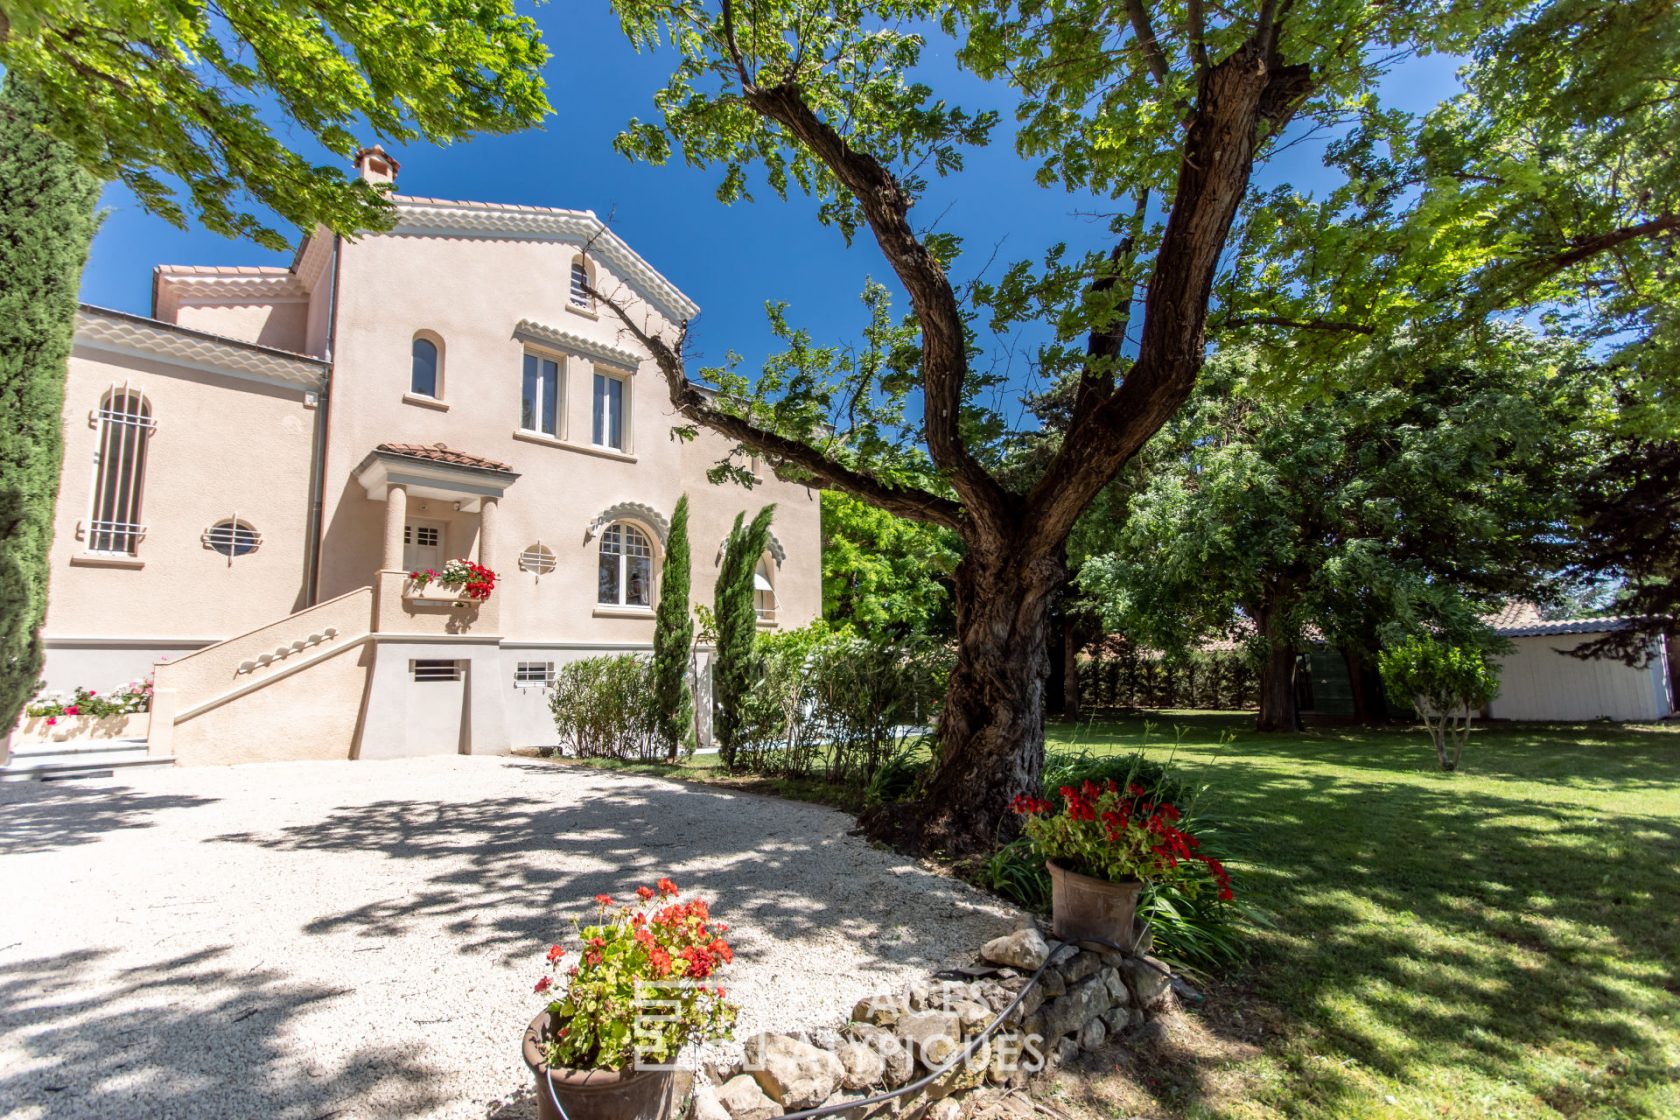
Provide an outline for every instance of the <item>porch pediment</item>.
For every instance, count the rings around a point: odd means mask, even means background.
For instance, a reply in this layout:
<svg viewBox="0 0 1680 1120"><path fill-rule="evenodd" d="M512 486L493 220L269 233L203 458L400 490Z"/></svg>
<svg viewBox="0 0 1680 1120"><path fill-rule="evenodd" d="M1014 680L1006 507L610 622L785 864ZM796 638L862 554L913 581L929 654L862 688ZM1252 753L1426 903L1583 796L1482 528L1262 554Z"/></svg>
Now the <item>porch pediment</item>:
<svg viewBox="0 0 1680 1120"><path fill-rule="evenodd" d="M392 485L402 485L411 495L459 502L462 510L476 510L484 497L500 499L507 488L519 477L508 464L452 449L443 444L430 445L383 443L372 450L355 470L354 476L373 501L385 501Z"/></svg>

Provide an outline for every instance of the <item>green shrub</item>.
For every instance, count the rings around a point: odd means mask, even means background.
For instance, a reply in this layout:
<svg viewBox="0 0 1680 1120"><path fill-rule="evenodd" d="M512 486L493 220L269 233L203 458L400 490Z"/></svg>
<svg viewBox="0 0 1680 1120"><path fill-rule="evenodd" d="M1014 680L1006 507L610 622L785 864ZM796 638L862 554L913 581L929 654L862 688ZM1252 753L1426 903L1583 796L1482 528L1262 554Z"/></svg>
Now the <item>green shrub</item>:
<svg viewBox="0 0 1680 1120"><path fill-rule="evenodd" d="M671 518L661 574L659 599L655 618L653 668L653 688L661 741L665 747L667 761L675 762L680 753L692 754L696 746L694 697L690 681L693 658L694 625L689 606L691 568L688 529L689 507L686 493L679 498Z"/></svg>
<svg viewBox="0 0 1680 1120"><path fill-rule="evenodd" d="M1457 769L1474 714L1498 695L1498 669L1487 652L1480 648L1460 646L1433 638L1414 636L1383 650L1378 659L1379 672L1394 701L1413 706L1431 736L1441 770L1450 772Z"/></svg>
<svg viewBox="0 0 1680 1120"><path fill-rule="evenodd" d="M608 655L578 660L561 665L551 688L549 701L562 753L574 757L649 761L663 758L666 750L660 734L660 713L655 694L653 664L650 658L636 655Z"/></svg>
<svg viewBox="0 0 1680 1120"><path fill-rule="evenodd" d="M1081 659L1080 692L1083 709L1133 710L1143 708L1191 708L1207 710L1243 710L1258 706L1256 676L1243 651L1237 649L1197 651L1183 658L1169 658L1139 649L1126 639L1114 638L1101 642Z"/></svg>
<svg viewBox="0 0 1680 1120"><path fill-rule="evenodd" d="M66 365L71 349L81 276L96 225L94 210L100 185L76 163L75 153L41 127L50 119L43 100L11 74L0 81L0 727L9 731L24 704L39 688L44 649L39 633L46 610L54 508L62 459Z"/></svg>
<svg viewBox="0 0 1680 1120"><path fill-rule="evenodd" d="M736 770L777 777L824 780L865 794L873 787L878 798L914 785L910 769L900 768L877 786L877 778L889 764L910 767L909 758L924 754L923 731L936 717L948 680L953 655L947 647L929 640L877 641L819 623L806 628L761 636L757 647L759 671L739 709L734 765Z"/></svg>

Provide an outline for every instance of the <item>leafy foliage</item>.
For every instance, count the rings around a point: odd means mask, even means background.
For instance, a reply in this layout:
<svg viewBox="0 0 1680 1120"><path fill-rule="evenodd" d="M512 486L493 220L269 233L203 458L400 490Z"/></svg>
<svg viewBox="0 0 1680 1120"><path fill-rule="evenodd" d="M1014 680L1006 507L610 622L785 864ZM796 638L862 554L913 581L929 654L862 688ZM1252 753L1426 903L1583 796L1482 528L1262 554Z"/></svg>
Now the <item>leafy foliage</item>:
<svg viewBox="0 0 1680 1120"><path fill-rule="evenodd" d="M1241 960L1248 953L1242 926L1260 920L1258 914L1240 898L1229 900L1203 885L1168 882L1147 883L1139 898L1138 911L1149 923L1155 939L1155 952L1178 968L1195 974L1208 974ZM1141 786L1152 800L1173 801L1184 809L1183 823L1194 830L1207 852L1218 851L1223 826L1200 811L1201 790L1168 765L1143 753L1093 754L1086 751L1052 751L1046 759L1042 797L1058 797L1061 785L1077 786L1087 781ZM1051 886L1043 856L1026 836L999 847L980 868L982 885L1036 913L1050 912ZM1153 728L1145 724L1146 740Z"/></svg>
<svg viewBox="0 0 1680 1120"><path fill-rule="evenodd" d="M0 581L0 727L10 728L23 705L38 689L44 654L38 632L46 611L52 520L63 452L62 419L66 362L70 352L81 276L94 230L98 184L78 166L66 146L51 137L49 105L14 73L8 73L0 90L0 418Z"/></svg>
<svg viewBox="0 0 1680 1120"><path fill-rule="evenodd" d="M891 793L914 787L927 726L935 719L951 668L948 646L926 639L880 640L820 625L759 637L760 672L747 695L734 769L777 777L814 778L857 791L872 790L876 802L895 799Z"/></svg>
<svg viewBox="0 0 1680 1120"><path fill-rule="evenodd" d="M560 945L551 946L547 956L548 970L535 985L538 995L558 990L547 1006L553 1022L545 1056L552 1068L580 1070L620 1070L637 1065L673 1065L685 1046L729 1037L738 1012L716 980L716 973L733 961L733 950L722 936L729 927L712 920L708 903L703 898L677 903L678 887L667 878L636 890L641 905L614 905L609 895L597 895L595 921L577 923L577 963L564 969L565 980L557 984L553 976L569 953ZM646 1013L649 1006L659 1008L657 1016Z"/></svg>
<svg viewBox="0 0 1680 1120"><path fill-rule="evenodd" d="M1083 592L1103 605L1110 626L1159 649L1185 654L1202 639L1247 631L1258 665L1279 649L1293 655L1311 632L1334 645L1374 652L1381 642L1427 624L1461 636L1476 634L1482 609L1508 596L1545 597L1563 557L1557 530L1597 457L1582 425L1600 422L1608 401L1604 372L1572 351L1515 329L1495 332L1454 360L1417 367L1412 346L1397 344L1362 357L1353 387L1320 399L1292 400L1258 389L1274 359L1252 348L1226 350L1211 362L1198 394L1164 434L1173 455L1163 455L1149 484L1133 497L1113 552L1092 558L1079 573Z"/></svg>
<svg viewBox="0 0 1680 1120"><path fill-rule="evenodd" d="M1110 638L1094 644L1080 671L1081 707L1087 710L1132 710L1150 708L1177 708L1207 710L1242 710L1256 707L1256 673L1247 655L1240 649L1193 650L1188 656L1167 656L1139 649L1136 644L1123 638Z"/></svg>
<svg viewBox="0 0 1680 1120"><path fill-rule="evenodd" d="M667 751L667 758L674 761L680 751L692 752L695 746L694 698L689 676L694 657L694 623L689 610L691 562L688 528L689 510L686 493L678 501L671 517L662 568L653 642L653 700L659 720L659 735Z"/></svg>
<svg viewBox="0 0 1680 1120"><path fill-rule="evenodd" d="M745 702L759 671L757 619L754 601L754 571L768 544L769 529L775 506L764 506L749 524L743 527L744 514L738 514L724 545L715 586L712 624L715 629L715 651L712 663L713 713L713 732L725 770L734 770L746 715Z"/></svg>
<svg viewBox="0 0 1680 1120"><path fill-rule="evenodd" d="M1430 734L1442 771L1457 770L1474 714L1498 695L1498 669L1485 649L1453 644L1439 638L1414 635L1381 651L1378 667L1386 686L1397 702L1412 704Z"/></svg>
<svg viewBox="0 0 1680 1120"><path fill-rule="evenodd" d="M606 758L647 761L666 757L666 745L661 735L662 713L657 703L654 664L648 657L627 654L598 656L567 662L559 666L548 697L562 753L579 758Z"/></svg>
<svg viewBox="0 0 1680 1120"><path fill-rule="evenodd" d="M338 167L313 165L277 136L258 110L271 99L294 129L346 159L360 146L355 131L365 127L386 140L446 143L479 132L511 132L537 123L549 112L540 72L549 56L532 19L515 14L511 0L335 0L323 4L134 0L89 5L20 0L0 12L0 62L10 74L37 87L54 115L52 129L94 176L123 181L147 209L181 227L192 217L214 232L284 249L286 240L249 209L250 202L311 233L320 224L345 235L389 225L389 203L365 181L347 181ZM180 180L184 199L167 183Z"/></svg>
<svg viewBox="0 0 1680 1120"><path fill-rule="evenodd" d="M822 530L823 617L832 624L888 635L950 635L955 628L951 608L951 576L959 558L959 542L950 530L897 516L840 491L824 491L821 496Z"/></svg>

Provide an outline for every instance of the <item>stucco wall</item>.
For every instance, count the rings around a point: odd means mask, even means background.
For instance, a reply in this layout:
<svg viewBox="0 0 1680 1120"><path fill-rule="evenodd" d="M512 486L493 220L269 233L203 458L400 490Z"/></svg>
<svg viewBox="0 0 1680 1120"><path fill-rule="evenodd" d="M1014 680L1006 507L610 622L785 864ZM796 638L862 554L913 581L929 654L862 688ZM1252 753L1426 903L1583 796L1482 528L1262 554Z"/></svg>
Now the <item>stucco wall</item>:
<svg viewBox="0 0 1680 1120"><path fill-rule="evenodd" d="M82 682L62 677L54 658L85 638L131 641L134 650L156 650L160 639L218 641L289 613L302 605L308 471L314 413L303 404L302 392L79 347L70 359L64 420L66 443L51 555L51 592L46 624L49 681L60 688ZM100 431L89 419L113 384L142 390L158 426L149 437L140 520L148 529L135 557L115 562L89 557L79 526L88 516ZM212 524L235 515L258 530L263 542L255 552L231 559L204 546L202 535ZM64 660L90 665L110 658L65 652Z"/></svg>
<svg viewBox="0 0 1680 1120"><path fill-rule="evenodd" d="M297 353L308 353L307 327L311 305L302 297L285 301L266 303L215 303L196 305L183 303L176 313L175 321L181 326Z"/></svg>
<svg viewBox="0 0 1680 1120"><path fill-rule="evenodd" d="M174 724L172 748L177 763L188 765L223 764L288 760L343 759L351 757L373 653L373 645L363 640L291 674L267 682L264 687Z"/></svg>
<svg viewBox="0 0 1680 1120"><path fill-rule="evenodd" d="M1581 660L1559 652L1602 636L1598 634L1514 638L1515 652L1500 658L1500 693L1488 709L1492 718L1561 721L1588 721L1604 718L1627 721L1648 721L1664 718L1672 709L1672 699L1668 696L1666 652L1658 656L1647 669L1633 669L1614 659Z"/></svg>
<svg viewBox="0 0 1680 1120"><path fill-rule="evenodd" d="M384 503L370 500L351 476L364 457L381 442L437 444L507 463L520 475L500 504L495 554L503 634L511 639L617 645L651 642L652 611L631 618L596 608L598 540L585 535L600 512L625 501L646 504L667 517L684 489L691 495L694 600L710 601L717 545L736 513L773 501L779 506L774 530L788 557L775 573L782 626L802 625L820 614L820 535L816 492L770 479L752 491L706 483L704 472L727 445L709 434L689 445L670 438L671 416L666 388L650 360L630 377L630 442L624 456L589 447L593 360L559 347L545 348L563 360L562 439L549 441L518 437L521 364L526 344L513 336L517 323L528 320L626 350L637 346L615 322L571 311L567 296L574 246L525 240L394 235L364 238L343 248L327 477L327 537L320 593L328 596L367 582L379 562ZM442 410L403 401L409 387L411 340L422 329L442 338ZM471 555L477 513L455 515L446 502L410 496L410 518L443 516L451 521L449 555ZM557 555L556 571L540 577L517 569L518 554L539 541ZM619 282L601 267L596 284L608 293L621 290ZM638 303L636 314L656 314Z"/></svg>

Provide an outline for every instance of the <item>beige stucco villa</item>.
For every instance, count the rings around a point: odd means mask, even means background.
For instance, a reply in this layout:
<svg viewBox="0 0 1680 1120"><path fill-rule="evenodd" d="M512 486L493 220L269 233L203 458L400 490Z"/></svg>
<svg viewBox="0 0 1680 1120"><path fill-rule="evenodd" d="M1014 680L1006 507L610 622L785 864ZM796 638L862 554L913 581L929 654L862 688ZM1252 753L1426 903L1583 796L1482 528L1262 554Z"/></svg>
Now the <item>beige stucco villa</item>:
<svg viewBox="0 0 1680 1120"><path fill-rule="evenodd" d="M719 548L736 513L775 502L774 539L756 580L762 626L800 626L821 610L818 495L768 476L752 491L708 484L705 471L727 448L718 436L676 441L666 387L650 359L585 288L608 294L656 329L691 320L698 307L590 212L397 196L393 230L348 240L323 232L304 239L290 268L156 268L151 318L84 306L69 367L64 422L67 443L56 517L46 638L48 689L103 688L155 671L148 749L182 763L499 751L554 741L543 686L567 658L650 648L668 518L681 493L690 494L694 601L709 602ZM417 590L406 573L460 557L483 563L501 577L489 601L475 604L434 586ZM394 183L397 162L376 148L356 158L365 179Z"/></svg>

